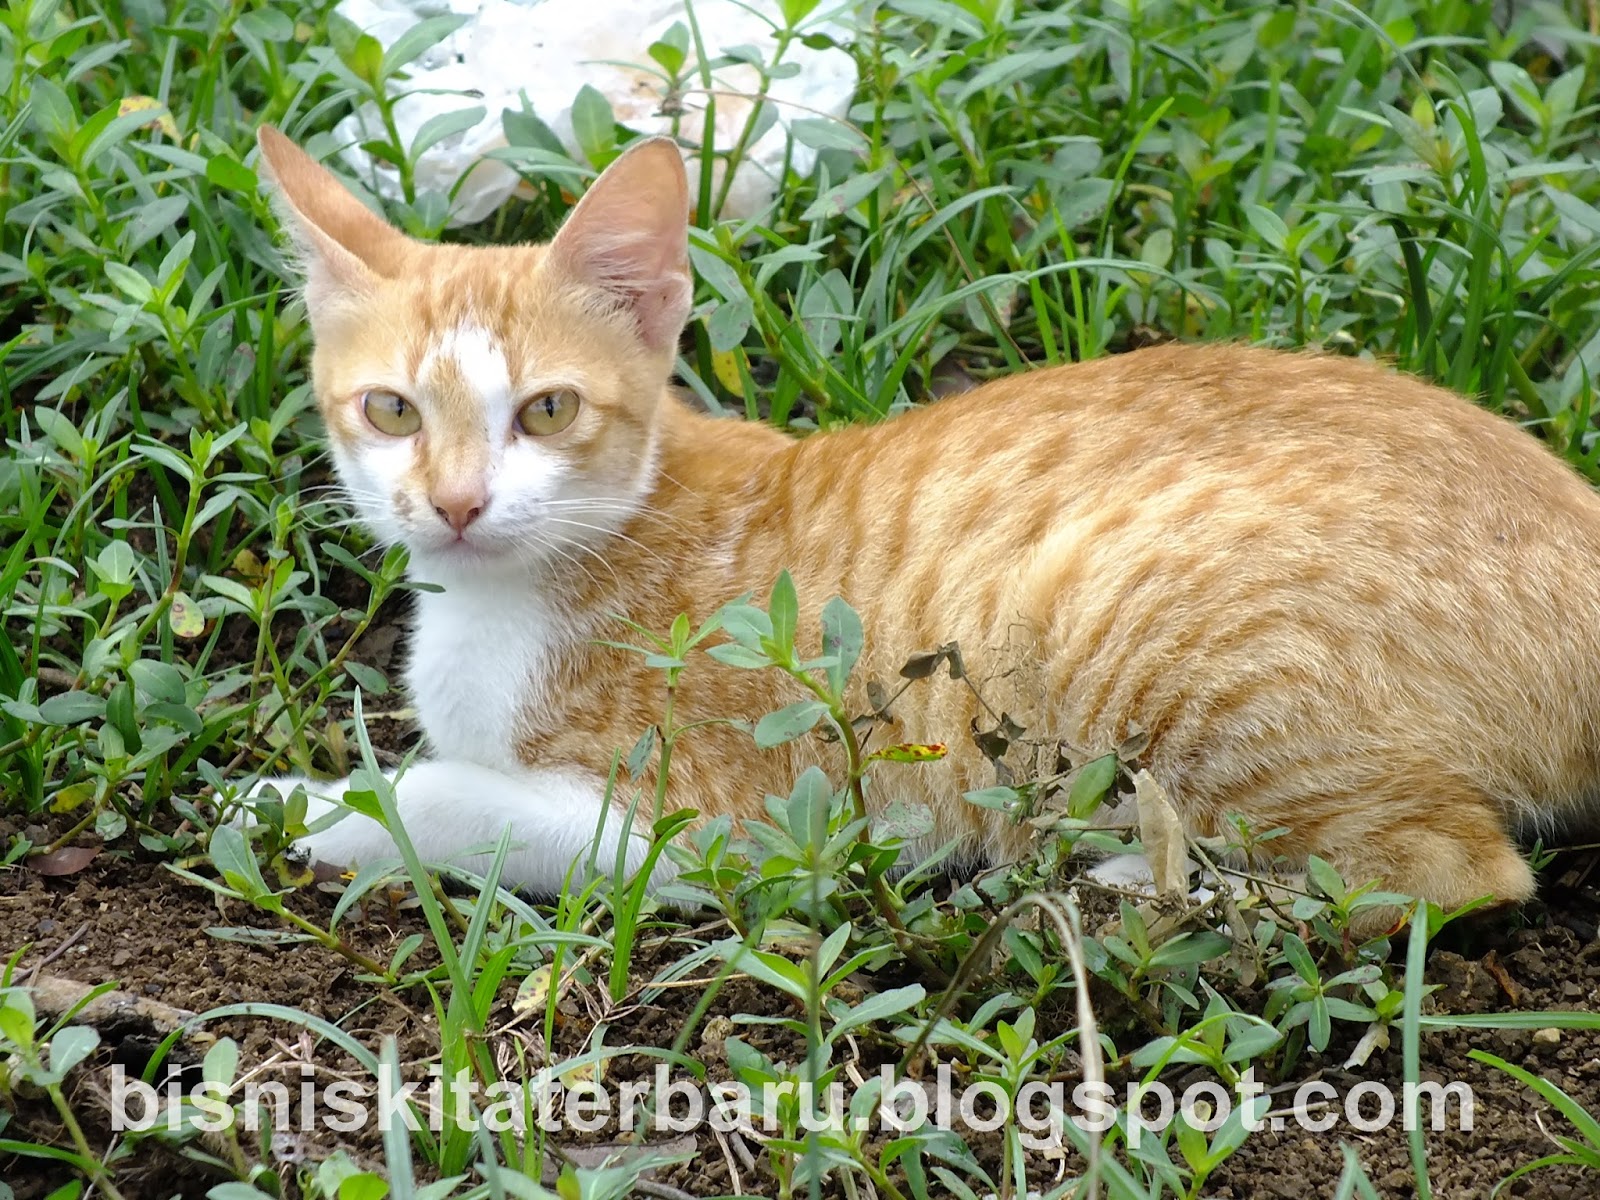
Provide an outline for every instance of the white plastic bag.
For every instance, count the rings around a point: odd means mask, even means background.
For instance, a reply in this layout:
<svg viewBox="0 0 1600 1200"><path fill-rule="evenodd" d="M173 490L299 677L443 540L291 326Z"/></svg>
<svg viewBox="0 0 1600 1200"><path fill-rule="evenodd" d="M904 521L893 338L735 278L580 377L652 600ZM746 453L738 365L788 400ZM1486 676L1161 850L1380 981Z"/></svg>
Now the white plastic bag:
<svg viewBox="0 0 1600 1200"><path fill-rule="evenodd" d="M527 106L581 159L572 121L572 102L586 83L608 98L618 122L642 133L671 133L672 118L657 114L668 88L647 50L676 24L689 25L684 0L342 0L336 11L387 47L423 18L453 13L472 19L408 66L394 117L400 140L408 149L429 119L481 105L485 114L477 123L425 150L414 166L416 193L447 198L465 172L472 173L455 193L449 221L454 226L485 219L517 189L520 179L511 165L482 156L505 143L500 114ZM752 216L770 203L779 184L792 120L845 115L857 83L856 63L848 53L833 48L811 49L795 40L782 57L799 71L771 82L767 94L779 118L743 155L720 214L731 217ZM773 0L696 0L692 11L711 59L737 46L751 46L769 63L776 48L774 28L781 25ZM727 151L735 144L757 102L757 68L741 63L716 69L716 150ZM348 162L390 199L400 196L399 172L362 151L358 143L387 137L374 105L349 116L337 129ZM681 99L680 134L687 140L701 137L706 97L692 90ZM791 162L802 175L814 164L815 151L795 142ZM850 31L823 19L804 28L844 41ZM692 152L685 156L696 196L698 160ZM691 43L683 73L693 80L695 57Z"/></svg>

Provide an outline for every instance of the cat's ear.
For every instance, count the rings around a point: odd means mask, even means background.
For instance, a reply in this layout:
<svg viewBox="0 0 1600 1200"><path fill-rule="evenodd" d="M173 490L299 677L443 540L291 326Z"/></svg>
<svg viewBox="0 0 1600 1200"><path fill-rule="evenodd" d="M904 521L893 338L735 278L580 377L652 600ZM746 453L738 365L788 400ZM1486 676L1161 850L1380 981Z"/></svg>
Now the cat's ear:
<svg viewBox="0 0 1600 1200"><path fill-rule="evenodd" d="M575 278L600 287L616 296L635 317L642 339L654 351L672 350L689 312L693 289L687 251L689 202L687 181L681 155L672 139L657 136L634 144L603 171L559 230L549 248L547 262Z"/></svg>
<svg viewBox="0 0 1600 1200"><path fill-rule="evenodd" d="M378 279L396 273L410 240L363 205L337 178L276 128L265 124L257 131L260 155L286 227L300 255L306 283L306 304L313 318L344 301L370 293Z"/></svg>

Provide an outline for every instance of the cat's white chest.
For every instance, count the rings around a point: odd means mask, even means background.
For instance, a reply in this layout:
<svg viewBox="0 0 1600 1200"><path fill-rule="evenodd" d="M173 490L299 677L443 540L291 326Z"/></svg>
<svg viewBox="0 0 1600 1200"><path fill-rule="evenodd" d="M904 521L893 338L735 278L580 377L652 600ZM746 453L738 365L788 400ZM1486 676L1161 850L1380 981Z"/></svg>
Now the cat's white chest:
<svg viewBox="0 0 1600 1200"><path fill-rule="evenodd" d="M520 587L500 581L470 580L446 585L446 592L420 594L407 678L412 701L434 755L506 770L518 768L515 745L543 703L544 687L562 636L525 579Z"/></svg>

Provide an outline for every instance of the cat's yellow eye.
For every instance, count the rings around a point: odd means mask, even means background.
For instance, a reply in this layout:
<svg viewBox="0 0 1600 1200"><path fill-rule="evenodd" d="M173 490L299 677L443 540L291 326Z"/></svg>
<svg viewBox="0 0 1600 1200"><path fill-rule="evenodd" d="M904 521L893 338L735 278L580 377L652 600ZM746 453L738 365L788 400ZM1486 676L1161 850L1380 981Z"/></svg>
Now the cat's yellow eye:
<svg viewBox="0 0 1600 1200"><path fill-rule="evenodd" d="M362 399L364 412L371 424L382 433L397 437L409 436L418 432L421 426L421 417L415 406L401 396L391 391L374 390L365 393Z"/></svg>
<svg viewBox="0 0 1600 1200"><path fill-rule="evenodd" d="M535 436L546 436L558 433L567 428L576 417L580 404L578 394L566 388L538 395L527 401L519 411L516 419L518 426L523 432Z"/></svg>

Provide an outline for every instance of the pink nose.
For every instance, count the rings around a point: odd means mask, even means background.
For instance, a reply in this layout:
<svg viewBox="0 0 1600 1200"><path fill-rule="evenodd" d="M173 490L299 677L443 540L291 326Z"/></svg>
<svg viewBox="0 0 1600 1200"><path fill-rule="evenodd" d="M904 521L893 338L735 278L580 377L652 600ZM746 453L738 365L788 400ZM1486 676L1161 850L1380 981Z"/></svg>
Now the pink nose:
<svg viewBox="0 0 1600 1200"><path fill-rule="evenodd" d="M459 535L481 515L487 502L482 490L464 491L465 492L438 493L430 498L439 517Z"/></svg>

